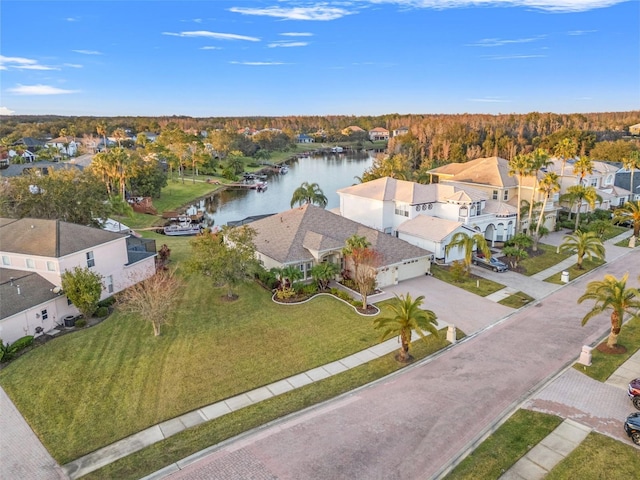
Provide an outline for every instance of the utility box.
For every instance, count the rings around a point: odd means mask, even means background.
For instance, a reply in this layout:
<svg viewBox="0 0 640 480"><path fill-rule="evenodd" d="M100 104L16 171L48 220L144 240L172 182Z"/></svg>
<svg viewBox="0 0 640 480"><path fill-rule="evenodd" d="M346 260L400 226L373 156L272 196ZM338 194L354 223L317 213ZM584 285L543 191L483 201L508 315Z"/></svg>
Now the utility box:
<svg viewBox="0 0 640 480"><path fill-rule="evenodd" d="M456 328L454 325L450 325L447 329L447 334L446 338L450 343L455 344L457 341Z"/></svg>
<svg viewBox="0 0 640 480"><path fill-rule="evenodd" d="M73 315L67 315L63 317L63 320L64 326L68 328L76 326L75 325L75 316Z"/></svg>
<svg viewBox="0 0 640 480"><path fill-rule="evenodd" d="M564 283L568 283L569 281L569 272L567 271L562 271L561 276L561 282Z"/></svg>
<svg viewBox="0 0 640 480"><path fill-rule="evenodd" d="M586 346L583 346L581 352L578 362L579 363L586 366L591 366L592 362L592 347L588 346L584 345Z"/></svg>

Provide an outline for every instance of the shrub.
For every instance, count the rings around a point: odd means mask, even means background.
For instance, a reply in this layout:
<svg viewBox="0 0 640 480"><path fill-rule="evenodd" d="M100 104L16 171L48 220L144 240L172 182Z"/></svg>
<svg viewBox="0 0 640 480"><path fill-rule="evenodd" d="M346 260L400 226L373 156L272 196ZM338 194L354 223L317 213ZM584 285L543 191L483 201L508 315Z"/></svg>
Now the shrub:
<svg viewBox="0 0 640 480"><path fill-rule="evenodd" d="M17 352L31 345L32 345L34 338L33 336L25 336L18 339L13 343L11 344L11 348L16 350L14 351Z"/></svg>
<svg viewBox="0 0 640 480"><path fill-rule="evenodd" d="M450 268L450 272L455 283L459 283L463 281L463 280L468 274L465 264L462 262L457 260L452 263Z"/></svg>
<svg viewBox="0 0 640 480"><path fill-rule="evenodd" d="M87 325L87 321L83 318L81 318L75 321L75 327L82 328L86 326ZM99 308L98 312L100 310Z"/></svg>
<svg viewBox="0 0 640 480"><path fill-rule="evenodd" d="M18 352L32 345L34 337L32 336L26 336L20 338L11 344L4 344L0 338L0 362L7 362L13 359Z"/></svg>
<svg viewBox="0 0 640 480"><path fill-rule="evenodd" d="M108 315L109 311L108 307L104 306L100 306L95 312L95 316L101 318L105 317ZM78 321L76 321L76 326L78 326ZM86 320L82 319L85 323L86 325Z"/></svg>
<svg viewBox="0 0 640 480"><path fill-rule="evenodd" d="M115 297L111 296L113 297L109 297L103 300L98 303L98 307L110 307L115 304L116 300Z"/></svg>
<svg viewBox="0 0 640 480"><path fill-rule="evenodd" d="M317 293L318 289L317 285L315 284L307 284L309 285L304 285L301 290L303 294L308 295L313 295Z"/></svg>

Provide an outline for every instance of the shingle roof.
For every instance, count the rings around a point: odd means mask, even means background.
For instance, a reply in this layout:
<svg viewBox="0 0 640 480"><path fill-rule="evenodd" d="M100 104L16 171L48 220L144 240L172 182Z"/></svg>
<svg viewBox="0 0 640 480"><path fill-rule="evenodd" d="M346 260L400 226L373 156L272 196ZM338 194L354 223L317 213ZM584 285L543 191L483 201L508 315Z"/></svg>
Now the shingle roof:
<svg viewBox="0 0 640 480"><path fill-rule="evenodd" d="M127 237L125 235L106 231L101 229L74 224L56 220L26 218L18 220L0 219L0 250L7 252L57 258L64 256L118 239Z"/></svg>
<svg viewBox="0 0 640 480"><path fill-rule="evenodd" d="M32 307L39 305L58 296L50 291L56 286L35 273L5 268L0 268L0 297L2 300L0 303L0 319L6 318Z"/></svg>
<svg viewBox="0 0 640 480"><path fill-rule="evenodd" d="M24 171L29 169L36 170L41 170L44 168L54 170L70 169L75 168L82 170L83 166L66 162L58 162L40 161L38 162L19 164L12 164L7 168L0 171L0 176L7 177L12 177L22 175Z"/></svg>
<svg viewBox="0 0 640 480"><path fill-rule="evenodd" d="M307 204L301 207L280 213L252 223L251 227L258 232L254 241L257 251L283 264L288 264L314 260L310 250L322 252L341 249L348 238L355 234L366 237L373 249L377 250L383 257L383 263L388 265L401 262L405 260L429 256L430 252L401 240L315 206Z"/></svg>

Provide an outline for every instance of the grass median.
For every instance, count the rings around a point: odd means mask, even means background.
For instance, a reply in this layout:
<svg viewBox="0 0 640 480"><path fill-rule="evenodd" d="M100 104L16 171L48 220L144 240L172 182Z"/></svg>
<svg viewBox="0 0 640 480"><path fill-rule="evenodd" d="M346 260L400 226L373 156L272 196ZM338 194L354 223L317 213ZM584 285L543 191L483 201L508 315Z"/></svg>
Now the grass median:
<svg viewBox="0 0 640 480"><path fill-rule="evenodd" d="M471 274L470 275L459 279L454 276L448 267L432 264L431 268L431 272L434 277L440 280L480 296L484 297L502 289L506 287L499 283Z"/></svg>

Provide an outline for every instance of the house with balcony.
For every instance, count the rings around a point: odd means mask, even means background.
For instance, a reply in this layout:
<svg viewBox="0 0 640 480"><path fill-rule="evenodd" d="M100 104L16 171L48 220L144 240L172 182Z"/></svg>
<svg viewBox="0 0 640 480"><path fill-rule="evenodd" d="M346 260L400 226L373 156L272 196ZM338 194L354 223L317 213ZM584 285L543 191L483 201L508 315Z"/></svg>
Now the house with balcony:
<svg viewBox="0 0 640 480"><path fill-rule="evenodd" d="M103 288L101 299L109 297L154 274L156 250L154 241L61 221L29 218L17 219L1 218L0 223L0 299L0 339L10 343L25 335L37 335L55 330L65 316L79 314L77 308L70 303L62 290L62 273L77 267L86 267L102 276Z"/></svg>
<svg viewBox="0 0 640 480"><path fill-rule="evenodd" d="M337 190L340 200L339 212L343 216L367 226L431 250L436 254L436 259L448 262L459 258L454 251L446 255L446 247L456 232L481 233L492 246L499 242L504 242L514 235L517 216L515 207L499 199L492 199L489 193L466 185L440 184L424 184L384 177L379 179Z"/></svg>
<svg viewBox="0 0 640 480"><path fill-rule="evenodd" d="M305 205L252 222L251 226L256 232L254 243L256 250L256 257L266 270L293 266L301 270L303 280L310 280L313 266L326 262L339 264L341 272L347 266L342 251L346 244L346 240L354 235L363 236L367 239L373 249L380 253L380 263L376 268L376 285L381 288L396 284L401 281L427 274L430 270L432 252L334 213L310 204Z"/></svg>
<svg viewBox="0 0 640 480"><path fill-rule="evenodd" d="M388 141L389 139L389 130L386 129L382 127L378 127L374 128L368 132L369 139L372 141Z"/></svg>

